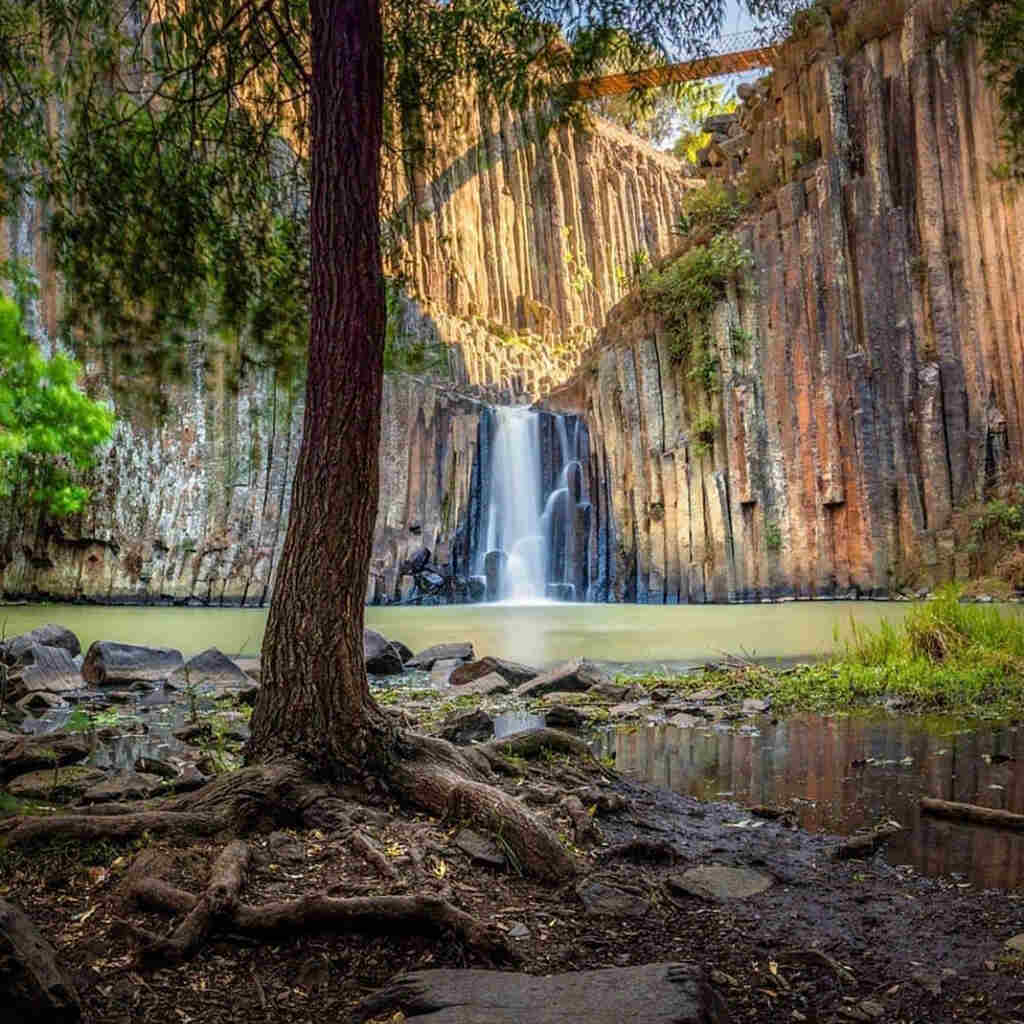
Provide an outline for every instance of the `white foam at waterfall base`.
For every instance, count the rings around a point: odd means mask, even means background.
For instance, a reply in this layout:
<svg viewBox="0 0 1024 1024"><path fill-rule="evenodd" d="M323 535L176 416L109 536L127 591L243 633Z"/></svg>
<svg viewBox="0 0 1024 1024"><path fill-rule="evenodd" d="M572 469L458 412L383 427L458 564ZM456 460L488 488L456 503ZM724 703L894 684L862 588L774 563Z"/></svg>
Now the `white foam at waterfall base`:
<svg viewBox="0 0 1024 1024"><path fill-rule="evenodd" d="M542 525L543 505L541 471L540 417L528 407L497 407L495 411L497 426L492 451L490 504L487 522L487 550L504 550L508 556L502 601L524 603L546 602L547 534Z"/></svg>

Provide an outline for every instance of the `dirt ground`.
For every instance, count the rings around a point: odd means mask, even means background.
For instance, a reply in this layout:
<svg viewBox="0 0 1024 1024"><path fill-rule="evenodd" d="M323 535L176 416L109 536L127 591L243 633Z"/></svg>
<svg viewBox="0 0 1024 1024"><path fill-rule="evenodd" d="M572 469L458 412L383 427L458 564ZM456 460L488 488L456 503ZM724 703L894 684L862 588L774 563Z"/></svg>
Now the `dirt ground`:
<svg viewBox="0 0 1024 1024"><path fill-rule="evenodd" d="M514 871L475 864L455 843L461 824L417 818L388 807L366 808L364 828L399 869L398 881L386 881L343 841L317 832L279 832L251 837L257 856L241 898L248 904L302 895L435 894L505 931L519 961L496 965L541 974L672 960L703 963L727 998L733 1021L1024 1022L1024 958L1005 952L1003 942L1024 929L1020 892L981 891L956 879L927 879L889 865L881 858L837 860L838 838L809 834L726 803L710 804L633 784L615 783L627 806L597 819L601 837L581 853L580 879L555 889L517 877ZM306 934L268 944L236 935L218 935L184 966L142 969L124 922L163 934L174 924L165 915L142 913L124 898L128 879L144 859L145 871L192 892L201 891L221 841L135 843L134 847L55 845L31 854L8 852L0 857L0 893L17 901L42 928L77 983L89 1024L309 1022L355 1020L358 1001L401 971L432 967L495 967L451 941L414 935ZM689 867L718 863L755 869L774 880L769 890L745 899L716 902L686 894L670 882ZM636 837L657 842L675 855L661 863L607 851ZM579 892L612 890L621 905L612 915L589 914ZM418 869L405 854L412 846L424 856Z"/></svg>

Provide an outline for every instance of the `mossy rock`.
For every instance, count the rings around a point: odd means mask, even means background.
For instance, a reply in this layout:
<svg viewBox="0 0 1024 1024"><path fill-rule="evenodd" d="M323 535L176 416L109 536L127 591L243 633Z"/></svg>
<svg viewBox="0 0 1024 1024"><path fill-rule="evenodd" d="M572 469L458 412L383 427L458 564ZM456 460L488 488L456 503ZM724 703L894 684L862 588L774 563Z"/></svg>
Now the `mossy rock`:
<svg viewBox="0 0 1024 1024"><path fill-rule="evenodd" d="M7 784L8 791L15 797L25 800L54 803L69 803L82 797L86 790L106 780L106 773L101 770L86 766L76 765L59 768L55 770L50 768L33 771L17 777Z"/></svg>

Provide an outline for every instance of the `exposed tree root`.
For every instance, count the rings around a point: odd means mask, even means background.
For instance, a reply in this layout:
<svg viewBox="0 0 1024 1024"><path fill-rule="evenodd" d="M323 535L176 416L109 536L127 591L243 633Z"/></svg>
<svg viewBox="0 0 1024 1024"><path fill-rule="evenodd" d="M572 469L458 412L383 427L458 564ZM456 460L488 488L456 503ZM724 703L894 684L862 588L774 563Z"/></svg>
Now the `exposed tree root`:
<svg viewBox="0 0 1024 1024"><path fill-rule="evenodd" d="M572 822L577 845L584 846L601 841L601 833L594 819L577 796L570 794L563 798L561 805Z"/></svg>
<svg viewBox="0 0 1024 1024"><path fill-rule="evenodd" d="M378 896L346 898L312 895L295 900L257 905L235 905L219 918L221 929L266 938L315 930L365 931L403 934L412 930L426 933L452 935L464 945L497 961L512 962L516 957L498 930L486 925L443 899L427 896ZM130 895L143 908L187 915L186 922L197 912L205 897L200 898L150 876L132 884ZM145 933L129 928L139 938L145 938Z"/></svg>
<svg viewBox="0 0 1024 1024"><path fill-rule="evenodd" d="M383 877L390 880L397 880L398 872L381 850L373 843L371 839L358 829L353 829L347 836L348 844Z"/></svg>
<svg viewBox="0 0 1024 1024"><path fill-rule="evenodd" d="M369 839L351 828L346 804L330 789L312 780L302 765L295 761L248 767L217 779L200 790L162 801L140 803L145 809L133 813L64 815L47 818L14 818L0 828L0 837L10 845L51 838L102 839L128 839L148 834L242 835L264 826L295 823L347 834L350 842L384 877L394 878L394 868ZM487 783L483 765L501 757L497 750L526 754L550 749L590 758L583 743L557 730L544 729L516 735L493 745L481 745L471 758L446 741L410 733L402 734L383 781L393 794L433 815L457 817L499 836L525 873L542 880L563 881L575 874L576 863L557 836L519 801Z"/></svg>

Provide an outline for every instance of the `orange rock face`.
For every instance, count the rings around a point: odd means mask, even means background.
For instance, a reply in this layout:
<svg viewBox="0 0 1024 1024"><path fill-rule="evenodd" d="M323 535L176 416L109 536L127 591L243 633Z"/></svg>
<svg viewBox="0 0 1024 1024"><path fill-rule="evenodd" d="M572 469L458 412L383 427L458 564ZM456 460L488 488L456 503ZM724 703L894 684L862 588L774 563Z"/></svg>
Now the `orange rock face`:
<svg viewBox="0 0 1024 1024"><path fill-rule="evenodd" d="M549 400L550 408L585 413L593 443L591 493L603 496L599 517L615 523L603 562L590 568L616 599L663 602L890 593L953 577L958 567L953 512L1024 469L1024 193L1000 180L999 109L970 43L960 52L932 32L943 5L918 3L899 28L841 58L828 31L793 49L755 110L744 113L753 159L779 154L783 184L771 189L736 232L753 257L753 270L715 311L712 331L719 368L717 390L707 395L672 358L662 324L632 301L613 310L582 370ZM794 166L794 140L822 156ZM709 417L715 428L709 451L695 435ZM740 351L731 342L737 326L750 338Z"/></svg>

